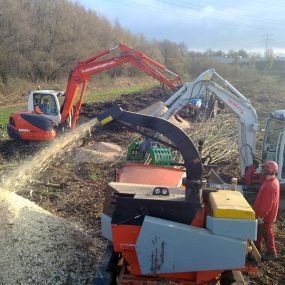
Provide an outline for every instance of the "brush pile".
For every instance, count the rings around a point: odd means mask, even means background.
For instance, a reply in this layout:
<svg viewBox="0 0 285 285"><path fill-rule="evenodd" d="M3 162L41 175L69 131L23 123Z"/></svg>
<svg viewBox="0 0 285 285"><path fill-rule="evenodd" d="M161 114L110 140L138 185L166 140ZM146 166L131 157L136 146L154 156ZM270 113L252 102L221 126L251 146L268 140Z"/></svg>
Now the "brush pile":
<svg viewBox="0 0 285 285"><path fill-rule="evenodd" d="M204 142L203 149L203 156L210 156L212 159L212 163L222 162L226 162L233 159L238 157L237 131L236 124L236 118L231 114L221 114L216 117L202 122L198 124L193 128L189 131L186 131L193 141L195 145L198 145L198 141L201 140Z"/></svg>

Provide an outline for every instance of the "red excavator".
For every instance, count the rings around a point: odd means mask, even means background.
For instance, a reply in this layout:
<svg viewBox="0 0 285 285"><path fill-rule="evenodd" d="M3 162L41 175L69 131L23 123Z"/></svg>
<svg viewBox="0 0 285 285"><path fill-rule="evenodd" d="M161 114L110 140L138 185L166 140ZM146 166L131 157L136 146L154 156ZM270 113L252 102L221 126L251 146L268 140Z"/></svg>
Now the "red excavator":
<svg viewBox="0 0 285 285"><path fill-rule="evenodd" d="M182 80L180 76L167 69L166 67L150 58L144 54L123 44L119 45L111 49L104 51L82 61L77 64L70 74L65 93L52 90L37 90L29 92L28 105L28 111L20 111L12 113L7 128L8 133L11 138L30 141L53 140L59 131L75 128L82 102L84 98L88 80L90 76L105 70L127 63L131 64L147 74L158 80L163 84L174 90L182 85ZM102 58L116 51L119 50L119 54L103 59ZM58 97L65 96L63 104L61 106ZM76 101L80 89L81 91L79 97Z"/></svg>

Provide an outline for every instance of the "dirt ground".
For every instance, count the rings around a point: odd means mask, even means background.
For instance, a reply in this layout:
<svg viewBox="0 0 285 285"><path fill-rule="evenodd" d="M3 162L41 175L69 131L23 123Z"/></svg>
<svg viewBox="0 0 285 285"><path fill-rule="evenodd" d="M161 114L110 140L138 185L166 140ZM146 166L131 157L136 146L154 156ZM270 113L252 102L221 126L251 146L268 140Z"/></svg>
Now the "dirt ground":
<svg viewBox="0 0 285 285"><path fill-rule="evenodd" d="M260 266L259 271L255 274L250 274L249 277L251 281L250 285L251 284L266 285L270 284L274 285L278 285L285 284L285 210L280 210L274 229L275 229L275 234L278 256L278 260L264 263ZM265 249L263 247L263 253L265 253Z"/></svg>
<svg viewBox="0 0 285 285"><path fill-rule="evenodd" d="M120 167L124 162L120 157L106 163L102 162L83 161L75 162L70 159L70 155L66 155L60 159L54 161L42 172L35 177L34 181L21 190L18 194L34 202L44 209L57 216L65 219L72 225L76 225L85 235L96 240L101 246L104 242L100 235L100 217L103 205L104 193L109 182L114 181L115 175L115 169ZM280 211L276 227L276 237L279 259L274 262L262 263L258 274L249 274L250 284L272 285L275 284L285 284L285 211ZM24 144L19 145L17 142L8 141L4 141L0 144L1 160L0 174L4 175L9 169L14 167L23 160L29 157L46 145ZM127 145L136 135L125 129L113 125L104 130L97 130L92 133L92 137L85 144L96 141L109 143L121 148L124 151ZM156 102L164 100L160 94L159 89L153 89L146 92L123 96L114 103L121 105L122 109L133 111L138 111ZM100 102L102 103L90 104L84 107L81 116L81 122L85 121L104 110L112 106L114 102ZM95 267L102 253L100 252L94 259ZM67 284L81 284L74 280ZM92 278L91 273L88 278ZM228 170L229 165L225 166Z"/></svg>

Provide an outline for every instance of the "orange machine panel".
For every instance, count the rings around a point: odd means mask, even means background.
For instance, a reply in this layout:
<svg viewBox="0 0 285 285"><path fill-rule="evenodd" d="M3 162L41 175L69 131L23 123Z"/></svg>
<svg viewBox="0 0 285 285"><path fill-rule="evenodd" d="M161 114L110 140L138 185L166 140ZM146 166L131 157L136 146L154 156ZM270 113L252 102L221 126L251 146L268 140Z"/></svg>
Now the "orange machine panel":
<svg viewBox="0 0 285 285"><path fill-rule="evenodd" d="M156 185L159 186L179 187L185 174L184 170L169 167L159 166L154 165L134 164L125 164L122 169L116 171L116 178L117 182L133 183L138 184Z"/></svg>
<svg viewBox="0 0 285 285"><path fill-rule="evenodd" d="M112 234L113 246L114 252L121 252L126 260L130 267L130 272L133 274L141 274L140 266L139 265L135 248L136 242L141 229L141 226L128 225L112 225Z"/></svg>

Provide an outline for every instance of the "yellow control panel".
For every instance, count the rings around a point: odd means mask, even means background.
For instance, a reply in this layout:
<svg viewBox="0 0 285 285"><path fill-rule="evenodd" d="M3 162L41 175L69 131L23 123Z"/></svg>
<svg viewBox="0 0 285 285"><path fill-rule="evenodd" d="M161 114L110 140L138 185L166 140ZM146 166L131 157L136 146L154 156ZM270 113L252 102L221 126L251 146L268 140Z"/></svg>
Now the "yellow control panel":
<svg viewBox="0 0 285 285"><path fill-rule="evenodd" d="M211 210L211 215L216 218L221 218L242 219L255 219L255 213L249 204L240 192L236 191L226 190L218 190L220 191L209 193L209 199Z"/></svg>

